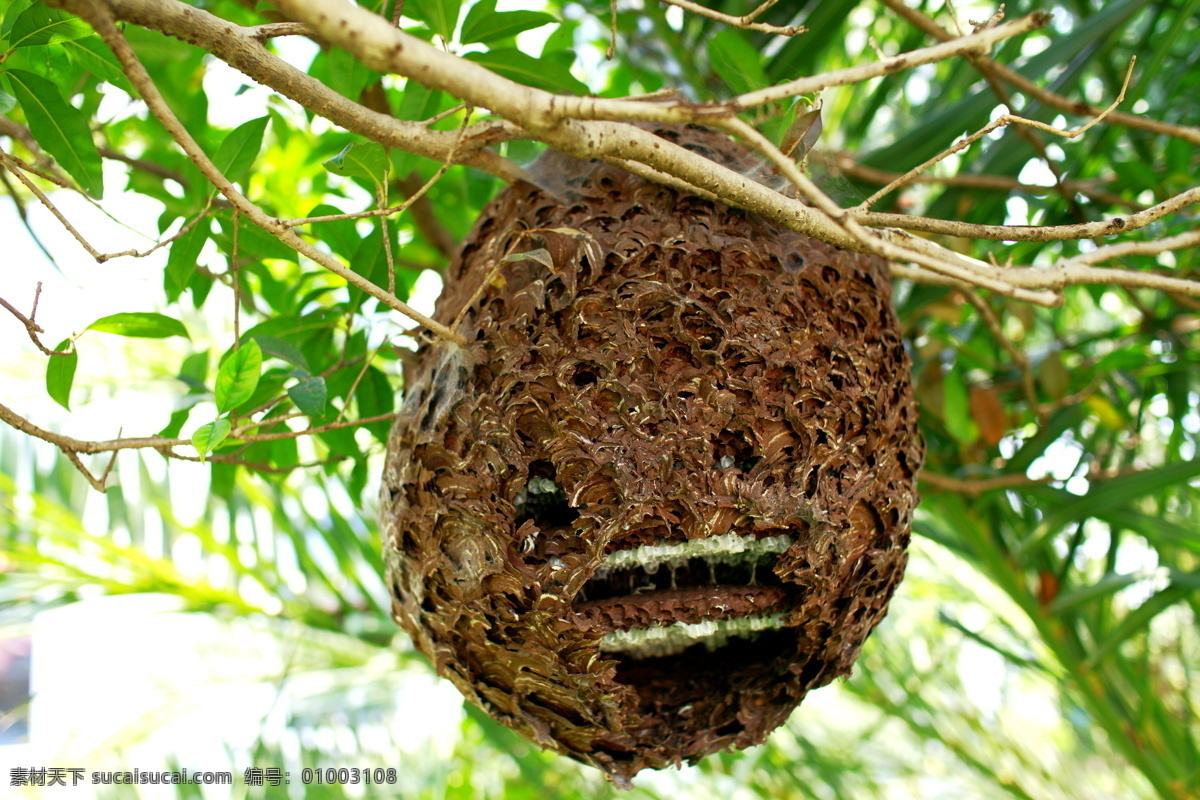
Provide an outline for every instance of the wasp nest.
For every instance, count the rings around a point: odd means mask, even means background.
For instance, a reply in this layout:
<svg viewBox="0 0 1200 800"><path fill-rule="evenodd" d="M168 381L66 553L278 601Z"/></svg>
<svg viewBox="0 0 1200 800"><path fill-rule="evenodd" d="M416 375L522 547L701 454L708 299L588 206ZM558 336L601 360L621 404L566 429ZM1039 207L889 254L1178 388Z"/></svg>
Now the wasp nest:
<svg viewBox="0 0 1200 800"><path fill-rule="evenodd" d="M390 444L383 482L381 524L396 618L438 670L492 717L541 744L603 769L621 784L642 769L695 761L715 751L758 744L815 688L847 674L903 574L921 452L907 358L892 309L887 264L878 258L847 252L747 213L647 182L618 169L550 154L538 166L553 190L518 182L487 207L452 265L435 315L471 340L465 349L442 343L424 346ZM692 126L655 131L736 169L753 169L746 155L723 138Z"/></svg>

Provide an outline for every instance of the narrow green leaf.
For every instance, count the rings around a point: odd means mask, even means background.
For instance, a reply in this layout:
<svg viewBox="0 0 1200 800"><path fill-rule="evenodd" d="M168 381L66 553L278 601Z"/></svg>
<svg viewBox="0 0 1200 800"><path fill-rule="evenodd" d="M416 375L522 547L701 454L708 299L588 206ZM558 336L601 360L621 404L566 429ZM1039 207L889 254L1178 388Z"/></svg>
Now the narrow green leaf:
<svg viewBox="0 0 1200 800"><path fill-rule="evenodd" d="M231 429L231 422L226 418L222 417L204 425L197 429L192 438L192 445L197 451L202 461L206 455L220 445L227 437Z"/></svg>
<svg viewBox="0 0 1200 800"><path fill-rule="evenodd" d="M288 389L288 395L300 410L310 416L322 416L325 411L327 399L327 389L324 377L317 376L299 382Z"/></svg>
<svg viewBox="0 0 1200 800"><path fill-rule="evenodd" d="M404 10L405 16L423 21L432 30L440 35L447 41L452 41L461 6L461 0L409 0Z"/></svg>
<svg viewBox="0 0 1200 800"><path fill-rule="evenodd" d="M263 356L262 351L256 341L252 339L243 344L229 356L221 366L216 380L215 397L219 414L233 409L242 404L252 396L260 379Z"/></svg>
<svg viewBox="0 0 1200 800"><path fill-rule="evenodd" d="M707 50L711 66L733 94L740 94L762 88L770 83L762 64L760 52L754 47L737 31L725 29L718 32L709 40Z"/></svg>
<svg viewBox="0 0 1200 800"><path fill-rule="evenodd" d="M13 91L25 114L30 130L40 146L50 153L62 168L75 179L83 190L96 199L102 198L103 192L101 160L90 131L87 117L80 111L66 102L56 86L45 78L23 70L11 69L6 73Z"/></svg>
<svg viewBox="0 0 1200 800"><path fill-rule="evenodd" d="M1103 640L1089 649L1088 656L1080 667L1081 671L1090 672L1097 665L1115 651L1123 642L1144 631L1148 630L1153 619L1173 605L1195 595L1196 587L1193 581L1179 581L1180 577L1189 577L1185 575L1175 575L1171 584L1162 590L1156 593L1124 617L1121 621Z"/></svg>
<svg viewBox="0 0 1200 800"><path fill-rule="evenodd" d="M543 12L531 11L496 12L496 0L484 0L473 5L464 21L460 39L463 44L492 42L558 21L554 16Z"/></svg>
<svg viewBox="0 0 1200 800"><path fill-rule="evenodd" d="M262 116L242 124L226 135L213 158L213 162L230 181L237 182L242 180L260 151L269 116Z"/></svg>
<svg viewBox="0 0 1200 800"><path fill-rule="evenodd" d="M325 169L332 173L349 177L367 179L377 187L383 187L390 166L384 149L380 144L372 143L353 143L346 146L340 153L323 162Z"/></svg>
<svg viewBox="0 0 1200 800"><path fill-rule="evenodd" d="M51 355L47 364L46 383L47 390L50 396L63 407L69 410L69 397L73 382L78 360L77 352L73 351L66 355ZM71 339L65 339L53 349L61 351L71 346Z"/></svg>
<svg viewBox="0 0 1200 800"><path fill-rule="evenodd" d="M464 58L488 68L500 75L516 82L557 93L584 95L589 93L588 87L570 74L570 62L574 59L570 53L552 53L536 59L514 48L501 48L482 53L468 53Z"/></svg>
<svg viewBox="0 0 1200 800"><path fill-rule="evenodd" d="M297 367L307 373L312 373L307 360L299 349L290 343L275 337L258 334L251 338L257 342L263 353L264 357L272 357L281 359Z"/></svg>
<svg viewBox="0 0 1200 800"><path fill-rule="evenodd" d="M1147 575L1108 573L1098 580L1088 585L1059 594L1047 607L1047 611L1054 615L1058 615L1077 606L1081 605L1101 597L1112 594L1147 578Z"/></svg>
<svg viewBox="0 0 1200 800"><path fill-rule="evenodd" d="M142 338L167 338L173 336L180 336L190 340L188 332L182 323L170 317L152 312L130 312L111 315L100 319L88 326L87 330L110 333L127 337Z"/></svg>
<svg viewBox="0 0 1200 800"><path fill-rule="evenodd" d="M167 265L164 274L164 287L169 301L175 301L187 286L195 271L200 255L209 236L209 232L207 220L200 220L169 246Z"/></svg>
<svg viewBox="0 0 1200 800"><path fill-rule="evenodd" d="M1049 509L1044 520L1019 546L1018 552L1026 552L1068 524L1092 517L1104 517L1109 510L1119 508L1149 494L1185 483L1200 474L1200 457L1190 461L1170 464L1111 479L1094 481L1087 493L1081 496L1073 496L1063 492L1063 498ZM1043 487L1039 492L1046 492L1049 487Z"/></svg>
<svg viewBox="0 0 1200 800"><path fill-rule="evenodd" d="M92 35L94 30L79 18L58 9L52 9L40 3L34 3L19 15L12 26L9 37L10 47L14 48L62 43Z"/></svg>

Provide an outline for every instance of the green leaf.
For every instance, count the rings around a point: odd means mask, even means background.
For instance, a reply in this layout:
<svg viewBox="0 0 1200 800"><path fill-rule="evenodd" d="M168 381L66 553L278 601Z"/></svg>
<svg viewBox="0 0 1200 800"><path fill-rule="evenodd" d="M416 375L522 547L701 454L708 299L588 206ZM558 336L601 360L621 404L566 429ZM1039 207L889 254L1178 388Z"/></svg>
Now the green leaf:
<svg viewBox="0 0 1200 800"><path fill-rule="evenodd" d="M202 461L206 455L220 445L227 437L231 429L231 422L226 418L222 417L198 428L191 438L192 445L197 451Z"/></svg>
<svg viewBox="0 0 1200 800"><path fill-rule="evenodd" d="M6 74L35 139L81 187L86 193L99 200L103 195L102 170L100 157L92 137L87 118L83 113L66 102L56 86L47 79L23 70L11 69Z"/></svg>
<svg viewBox="0 0 1200 800"><path fill-rule="evenodd" d="M95 321L86 329L135 338L166 338L174 336L180 336L186 339L190 339L188 332L182 323L175 319L153 312L130 312L111 315Z"/></svg>
<svg viewBox="0 0 1200 800"><path fill-rule="evenodd" d="M25 10L16 18L9 35L10 47L15 48L62 43L93 35L94 31L89 25L76 17L58 9L52 9L40 3L35 3Z"/></svg>
<svg viewBox="0 0 1200 800"><path fill-rule="evenodd" d="M251 338L257 342L262 351L264 357L272 357L281 359L297 367L307 373L312 373L307 360L299 349L290 343L272 336L258 334Z"/></svg>
<svg viewBox="0 0 1200 800"><path fill-rule="evenodd" d="M99 78L129 93L134 94L132 86L122 71L118 61L98 37L91 37L63 43L62 47L74 63Z"/></svg>
<svg viewBox="0 0 1200 800"><path fill-rule="evenodd" d="M483 0L472 7L465 18L460 39L463 44L491 42L508 37L558 21L554 16L543 12L525 11L496 12L496 0Z"/></svg>
<svg viewBox="0 0 1200 800"><path fill-rule="evenodd" d="M398 111L399 118L414 121L420 121L428 119L438 113L442 98L442 92L431 89L413 80L409 80L405 87Z"/></svg>
<svg viewBox="0 0 1200 800"><path fill-rule="evenodd" d="M395 392L384 372L373 366L367 370L354 393L359 417L366 418L389 413L394 410ZM392 422L385 420L380 422L371 423L367 426L372 435L383 444L387 443Z"/></svg>
<svg viewBox="0 0 1200 800"><path fill-rule="evenodd" d="M1046 538L1068 524L1092 517L1105 517L1110 510L1121 508L1145 496L1186 483L1200 474L1200 457L1189 461L1169 464L1106 480L1098 480L1092 483L1087 494L1076 496L1045 487L1035 490L1039 493L1054 492L1061 495L1057 502L1048 511L1044 520L1018 548L1018 552L1027 552Z"/></svg>
<svg viewBox="0 0 1200 800"><path fill-rule="evenodd" d="M461 6L461 0L408 0L404 10L405 16L425 22L428 27L448 41L452 41Z"/></svg>
<svg viewBox="0 0 1200 800"><path fill-rule="evenodd" d="M225 413L239 406L252 396L260 380L263 354L257 342L252 339L243 344L228 357L219 369L215 389L215 399L219 413Z"/></svg>
<svg viewBox="0 0 1200 800"><path fill-rule="evenodd" d="M33 4L32 0L14 0L4 14L3 22L0 26L0 38L6 39L10 39L10 33L18 18Z"/></svg>
<svg viewBox="0 0 1200 800"><path fill-rule="evenodd" d="M16 99L12 96L0 90L0 114L6 114L14 108L16 104Z"/></svg>
<svg viewBox="0 0 1200 800"><path fill-rule="evenodd" d="M979 436L978 428L970 413L967 388L960 373L954 371L946 375L943 385L944 396L943 403L944 423L949 433L959 442L965 445L974 442Z"/></svg>
<svg viewBox="0 0 1200 800"><path fill-rule="evenodd" d="M46 374L46 385L49 396L69 411L69 397L77 367L78 357L77 352L73 351L66 355L53 355L49 357ZM71 346L71 339L63 339L54 349L59 351L64 350Z"/></svg>
<svg viewBox="0 0 1200 800"><path fill-rule="evenodd" d="M350 143L338 154L323 162L325 169L332 173L349 177L366 179L370 181L378 188L382 188L390 167L385 150L379 143Z"/></svg>
<svg viewBox="0 0 1200 800"><path fill-rule="evenodd" d="M329 87L340 94L357 102L365 88L380 77L380 73L374 71L364 65L348 52L340 49L333 49L328 53Z"/></svg>
<svg viewBox="0 0 1200 800"><path fill-rule="evenodd" d="M299 409L310 416L322 416L325 411L327 399L327 389L324 377L317 376L299 382L288 389L288 395Z"/></svg>
<svg viewBox="0 0 1200 800"><path fill-rule="evenodd" d="M570 66L574 56L570 53L554 53L534 58L514 48L503 48L481 53L468 53L464 58L488 68L500 75L516 82L557 93L584 95L590 93L587 86L570 74Z"/></svg>
<svg viewBox="0 0 1200 800"><path fill-rule="evenodd" d="M205 243L209 237L208 221L202 219L170 245L167 263L164 273L164 287L169 301L175 301L187 286L194 272Z"/></svg>
<svg viewBox="0 0 1200 800"><path fill-rule="evenodd" d="M770 83L761 62L762 55L737 31L726 29L718 32L709 40L707 50L710 63L713 69L724 82L732 94L740 94L762 88Z"/></svg>
<svg viewBox="0 0 1200 800"><path fill-rule="evenodd" d="M213 158L214 165L232 182L241 181L260 151L269 116L262 116L238 126L225 137Z"/></svg>

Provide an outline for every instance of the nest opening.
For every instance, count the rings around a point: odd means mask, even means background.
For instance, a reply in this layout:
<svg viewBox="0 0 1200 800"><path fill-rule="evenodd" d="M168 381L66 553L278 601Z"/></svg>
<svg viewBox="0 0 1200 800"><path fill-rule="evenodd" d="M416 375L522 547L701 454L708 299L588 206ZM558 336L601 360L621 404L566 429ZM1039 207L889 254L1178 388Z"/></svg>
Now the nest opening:
<svg viewBox="0 0 1200 800"><path fill-rule="evenodd" d="M530 466L525 485L514 498L515 524L518 529L527 521L532 521L537 528L544 533L563 528L568 528L579 516L579 511L571 506L564 490L557 482L554 466L548 460L534 461Z"/></svg>

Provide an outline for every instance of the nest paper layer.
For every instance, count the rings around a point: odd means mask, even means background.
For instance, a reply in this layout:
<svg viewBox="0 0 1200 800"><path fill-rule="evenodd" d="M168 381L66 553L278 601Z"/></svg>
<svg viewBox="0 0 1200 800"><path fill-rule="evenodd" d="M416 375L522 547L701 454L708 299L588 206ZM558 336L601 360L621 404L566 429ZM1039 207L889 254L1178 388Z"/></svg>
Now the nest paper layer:
<svg viewBox="0 0 1200 800"><path fill-rule="evenodd" d="M540 743L602 768L621 782L637 772L760 742L814 689L848 672L903 574L921 452L906 355L891 305L886 262L844 251L748 214L645 182L618 169L552 154L538 164L544 188L522 183L505 190L485 211L450 268L435 318L448 324L459 316L470 347L424 346L390 444L382 494L381 524L396 618L443 675L493 717ZM695 128L656 131L738 169L752 163L721 137ZM504 257L540 248L547 256L504 262Z"/></svg>

